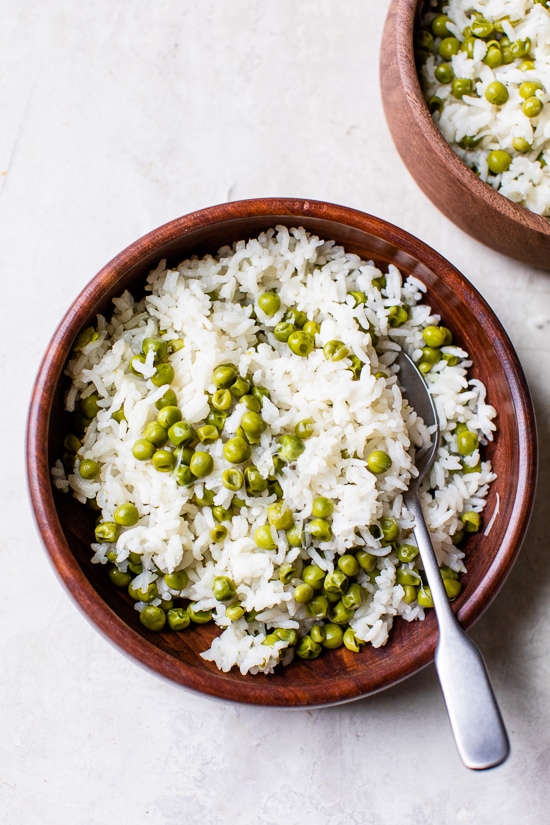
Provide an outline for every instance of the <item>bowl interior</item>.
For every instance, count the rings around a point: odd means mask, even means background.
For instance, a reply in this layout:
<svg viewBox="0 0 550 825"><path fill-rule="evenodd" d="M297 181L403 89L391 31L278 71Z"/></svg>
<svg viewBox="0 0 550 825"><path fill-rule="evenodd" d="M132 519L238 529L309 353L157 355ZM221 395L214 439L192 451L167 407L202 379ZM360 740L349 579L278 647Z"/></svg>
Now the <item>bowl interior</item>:
<svg viewBox="0 0 550 825"><path fill-rule="evenodd" d="M423 622L396 621L387 646L377 650L365 646L359 655L344 649L331 651L312 662L299 660L269 676L241 676L238 671L223 673L200 657L216 631L211 625L194 626L190 632L151 633L142 628L130 597L110 586L103 567L91 564L89 548L93 533L94 514L73 499L52 488L50 470L60 453L68 422L62 406L66 387L63 371L72 344L80 329L95 321L97 312L111 313L111 298L127 288L137 294L142 290L146 274L163 258L174 264L193 254L214 253L224 244L253 237L275 224L299 225L385 268L393 262L405 276L412 273L428 286L427 300L454 332L458 344L468 350L474 361L473 374L486 384L489 402L498 410L498 432L488 451L498 476L489 494L485 522L497 512L489 535L474 534L466 546L468 570L464 590L453 605L466 628L475 621L497 593L515 559L529 518L536 468L536 437L531 403L521 366L501 325L477 291L439 254L403 231L372 216L334 205L287 199L266 199L221 205L179 219L157 229L125 250L101 271L76 300L58 328L41 365L31 403L28 428L28 470L30 491L38 525L52 562L68 590L95 626L122 650L165 677L190 688L214 696L242 702L287 706L319 706L351 700L394 684L427 664L433 657L437 633L435 616L431 610Z"/></svg>

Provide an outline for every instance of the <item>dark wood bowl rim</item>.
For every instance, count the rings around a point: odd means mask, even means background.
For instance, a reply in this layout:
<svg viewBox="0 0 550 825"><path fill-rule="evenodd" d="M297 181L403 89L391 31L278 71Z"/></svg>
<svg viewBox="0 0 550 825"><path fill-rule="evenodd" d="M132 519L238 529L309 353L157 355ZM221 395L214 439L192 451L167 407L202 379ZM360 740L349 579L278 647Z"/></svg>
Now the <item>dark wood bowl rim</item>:
<svg viewBox="0 0 550 825"><path fill-rule="evenodd" d="M488 606L504 582L519 551L531 511L535 485L537 456L535 419L528 389L521 365L505 331L483 298L459 271L436 251L405 231L381 219L353 209L333 204L294 198L260 198L221 204L194 212L162 225L130 245L102 269L73 302L51 339L39 368L31 399L27 428L26 458L29 492L39 532L55 571L78 606L99 631L120 650L158 674L190 689L212 697L253 704L288 707L320 707L358 699L401 681L431 662L435 652L436 630L402 663L396 664L386 685L343 678L304 693L283 687L271 688L268 677L247 677L238 682L218 671L206 674L168 655L132 630L100 597L79 567L63 533L53 498L47 447L54 385L77 333L102 295L115 286L121 275L172 240L204 227L257 216L273 216L273 225L282 218L313 218L358 229L380 238L444 276L448 285L462 293L472 305L474 314L488 326L506 372L518 418L518 431L525 459L519 471L518 490L505 539L480 588L462 603L458 616L464 627L470 627Z"/></svg>

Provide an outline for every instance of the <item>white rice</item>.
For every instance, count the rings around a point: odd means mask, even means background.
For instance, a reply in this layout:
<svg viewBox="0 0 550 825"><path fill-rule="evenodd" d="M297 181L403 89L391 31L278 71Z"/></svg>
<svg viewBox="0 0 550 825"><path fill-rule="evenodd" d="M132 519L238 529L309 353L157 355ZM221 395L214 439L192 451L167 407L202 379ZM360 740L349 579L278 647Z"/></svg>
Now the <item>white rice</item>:
<svg viewBox="0 0 550 825"><path fill-rule="evenodd" d="M479 13L487 20L500 26L500 33L493 32L490 39L498 39L505 34L511 41L531 39L529 58L517 57L511 62L491 69L483 60L487 52L487 42L477 38L472 59L462 49L448 61L437 55L430 55L422 68L421 79L426 100L437 97L444 103L442 111L433 113L434 120L445 139L460 158L485 181L507 198L543 216L550 216L550 10L543 4L528 0L432 0L421 25L429 30L431 21L439 12L448 15L455 25L447 25L458 39L464 41L463 31ZM474 93L458 99L452 95L452 83L443 84L437 81L433 70L443 62L451 62L455 77L471 79L474 84ZM522 110L523 100L518 89L525 81L535 81L542 87L534 94L544 105L538 117L528 118ZM486 157L493 150L504 150L513 158L508 170L497 174L490 173ZM493 105L484 96L487 86L495 80L503 83L510 95L503 105ZM532 147L525 152L518 152L511 142L520 137ZM464 148L461 143L465 137L480 138L475 148ZM534 68L525 68L526 59L532 60ZM435 38L435 50L441 39Z"/></svg>
<svg viewBox="0 0 550 825"><path fill-rule="evenodd" d="M271 645L261 644L273 628L295 628L301 637L317 623L292 596L299 577L284 585L278 577L282 563L315 563L330 573L341 555L352 548L364 548L378 558L375 576L359 575L365 598L350 623L358 639L377 647L386 643L394 618L422 619L425 613L416 601L407 605L403 587L396 583L397 557L393 546L384 546L369 528L386 515L398 520L402 540L411 545L413 520L403 503L403 494L415 472L413 451L430 437L424 425L402 397L392 364L401 345L417 360L421 357L423 327L440 321L422 301L426 287L412 275L403 282L399 271L390 264L385 287L379 288L383 273L373 265L300 229L278 226L254 239L221 249L217 257L192 258L169 270L163 261L147 278L146 297L138 302L127 292L115 299L112 319L97 317L96 338L75 353L66 370L71 380L66 409L77 409L79 399L98 392L100 409L87 428L72 472L67 475L60 460L52 471L56 486L84 502L95 499L103 521L112 521L115 508L126 502L135 503L140 515L137 525L123 529L115 544L93 543L93 562L108 565L107 552L122 572L127 570L129 553L139 554L143 568L132 584L143 589L156 580L160 597L193 601L197 610L211 611L222 632L202 655L225 671L237 666L242 673L271 672L279 662L287 663L294 653L283 640ZM228 417L220 440L200 447L214 456L214 472L191 487L178 486L173 474L157 472L150 461L136 461L131 450L147 422L157 418L156 402L168 387L156 388L149 378L154 368L146 361L142 379L129 371L130 358L140 352L144 337L183 338L184 346L169 357L175 373L173 384L184 419L197 427L209 411L208 394L213 392L212 373L217 365L231 362L272 394L261 409L268 426L258 445L253 445L251 460L266 478L272 472L276 440L282 433L293 433L297 421L311 417L315 430L297 461L287 465L278 479L298 525L307 525L314 497L322 494L334 503L331 540L290 547L284 532L272 530L278 542L275 550L259 550L253 538L255 528L266 523L267 506L276 499L267 491L257 497L225 489L220 472L229 465L222 455L223 442L238 428L243 408L239 403ZM451 542L465 511L482 512L493 473L477 449L465 462L480 471L466 473L457 452L455 424L464 421L484 445L493 437L495 410L487 403L484 385L468 377L469 355L454 345L444 349L459 360L454 367L442 359L426 376L440 416L442 443L423 496L424 509L438 560L459 573L465 570L463 551ZM308 357L296 356L271 333L290 306L303 311L320 325L315 347ZM227 539L214 544L209 533L216 523L210 506L199 507L192 499L206 488L215 492L214 503L228 508L235 494L245 503L229 522ZM224 604L212 596L212 582L216 576L230 576L247 617L229 622ZM356 381L347 358L335 362L324 359L323 344L337 338L365 363ZM391 455L392 468L381 476L370 473L365 462L369 452L380 449ZM271 318L258 307L257 296L270 289L279 293L282 308ZM162 574L185 569L190 581L181 592L168 589ZM94 459L102 468L97 480L84 480L77 471L83 459ZM389 309L396 305L408 306L410 317L400 328L388 325ZM349 290L364 291L367 302L356 306ZM111 415L122 408L126 419L117 422Z"/></svg>

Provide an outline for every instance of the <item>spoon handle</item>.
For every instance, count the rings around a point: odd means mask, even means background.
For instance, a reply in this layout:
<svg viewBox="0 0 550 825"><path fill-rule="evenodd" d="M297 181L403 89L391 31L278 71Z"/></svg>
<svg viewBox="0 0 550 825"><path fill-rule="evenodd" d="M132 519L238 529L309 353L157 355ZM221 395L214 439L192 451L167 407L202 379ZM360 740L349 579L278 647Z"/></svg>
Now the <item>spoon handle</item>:
<svg viewBox="0 0 550 825"><path fill-rule="evenodd" d="M406 496L406 505L415 518L414 532L433 599L439 627L439 637L435 654L435 663L457 748L465 766L476 771L497 766L506 760L510 751L507 733L496 701L483 658L478 648L461 627L450 605L417 494Z"/></svg>

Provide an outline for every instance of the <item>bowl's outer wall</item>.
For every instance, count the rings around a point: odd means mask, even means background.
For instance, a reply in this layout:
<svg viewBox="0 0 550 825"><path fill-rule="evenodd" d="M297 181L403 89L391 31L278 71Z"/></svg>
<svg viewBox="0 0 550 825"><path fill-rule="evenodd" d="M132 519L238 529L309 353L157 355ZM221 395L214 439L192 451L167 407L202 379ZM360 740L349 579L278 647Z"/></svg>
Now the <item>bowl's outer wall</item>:
<svg viewBox="0 0 550 825"><path fill-rule="evenodd" d="M382 43L380 68L382 96L386 119L397 150L417 184L443 214L472 237L505 255L543 269L550 269L550 220L535 214L505 198L479 179L450 148L435 125L422 95L414 59L413 36L415 22L424 0L393 0L387 16Z"/></svg>
<svg viewBox="0 0 550 825"><path fill-rule="evenodd" d="M465 578L465 589L455 603L461 623L468 628L492 601L510 569L519 550L531 509L536 473L536 435L532 407L522 369L504 330L476 290L439 254L405 232L372 216L334 205L291 199L262 199L225 204L185 216L150 233L120 254L97 275L72 305L55 334L40 367L32 399L28 427L28 480L37 523L51 560L72 597L100 631L119 648L158 673L193 690L229 700L286 707L327 705L359 698L394 684L429 663L433 657L437 632L435 617L431 611L424 622L396 621L389 645L380 649L365 648L359 656L343 648L312 662L300 660L270 676L241 676L238 672L222 673L198 655L209 646L215 628L197 625L190 633L149 633L141 626L129 596L113 589L101 567L91 564L89 546L92 539L94 513L52 488L50 469L60 453L67 422L62 403L66 386L63 372L73 341L81 328L95 322L97 312L110 313L110 299L128 287L138 295L149 271L163 258L174 264L194 253L216 252L222 244L257 235L275 224L300 225L322 237L332 239L364 258L373 259L385 269L389 262L425 281L431 306L456 333L456 340L474 356L474 374L486 383L490 403L497 407L499 431L488 451L499 477L491 489L487 507L488 519L498 505L499 513L488 537L473 535L467 546L469 572Z"/></svg>

